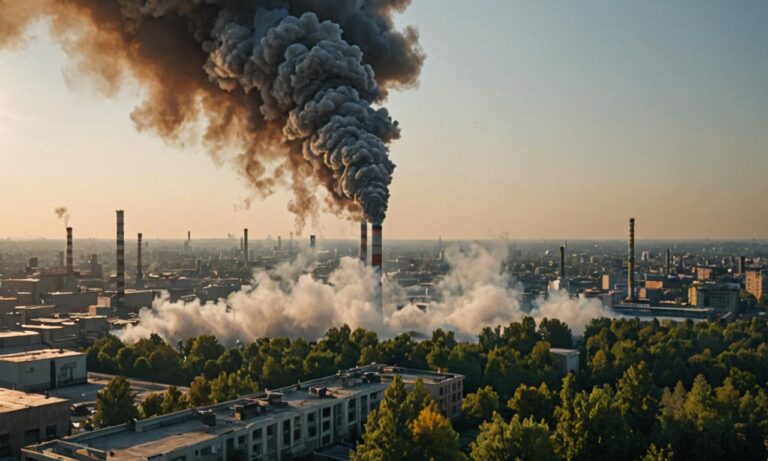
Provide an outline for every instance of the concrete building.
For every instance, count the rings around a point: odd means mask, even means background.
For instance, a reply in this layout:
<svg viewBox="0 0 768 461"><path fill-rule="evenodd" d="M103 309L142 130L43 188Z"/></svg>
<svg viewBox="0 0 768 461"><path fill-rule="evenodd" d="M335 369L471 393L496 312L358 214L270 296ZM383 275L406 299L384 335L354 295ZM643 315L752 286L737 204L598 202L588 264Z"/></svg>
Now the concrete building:
<svg viewBox="0 0 768 461"><path fill-rule="evenodd" d="M0 355L0 387L28 391L43 391L69 385L79 384L87 382L86 359L86 353L57 349L40 349L31 351Z"/></svg>
<svg viewBox="0 0 768 461"><path fill-rule="evenodd" d="M56 439L68 435L70 426L69 415L69 405L67 400L38 394L30 394L18 391L0 388L0 459L10 458L15 459L19 458L22 447L48 440Z"/></svg>
<svg viewBox="0 0 768 461"><path fill-rule="evenodd" d="M745 284L745 290L754 296L760 302L767 293L768 295L768 270L762 269L749 269L746 271Z"/></svg>
<svg viewBox="0 0 768 461"><path fill-rule="evenodd" d="M445 408L460 408L463 376L459 375L374 365L339 372L335 375L260 394L242 397L236 400L202 408L188 410L82 434L25 448L22 454L22 460L72 461L86 459L98 459L114 461L133 460L224 460L236 456L251 460L285 460L310 455L315 451L341 442L354 440L362 434L364 423L371 410L378 407L384 392L396 375L400 375L409 386L421 377L430 393L445 403Z"/></svg>
<svg viewBox="0 0 768 461"><path fill-rule="evenodd" d="M41 334L38 332L22 330L23 331L0 331L0 355L22 352L43 348Z"/></svg>
<svg viewBox="0 0 768 461"><path fill-rule="evenodd" d="M740 285L733 283L716 283L695 281L689 288L688 293L689 305L697 307L707 307L734 312L738 310L740 299Z"/></svg>
<svg viewBox="0 0 768 461"><path fill-rule="evenodd" d="M579 368L579 357L580 355L578 350L573 349L551 348L549 353L552 355L555 365L559 372L563 375L570 373L578 374Z"/></svg>

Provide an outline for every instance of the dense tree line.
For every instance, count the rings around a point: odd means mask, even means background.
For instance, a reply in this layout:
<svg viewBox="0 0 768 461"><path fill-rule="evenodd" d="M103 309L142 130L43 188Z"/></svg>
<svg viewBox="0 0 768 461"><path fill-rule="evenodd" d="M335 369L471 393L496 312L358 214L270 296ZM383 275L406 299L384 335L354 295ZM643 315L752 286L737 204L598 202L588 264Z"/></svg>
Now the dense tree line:
<svg viewBox="0 0 768 461"><path fill-rule="evenodd" d="M459 429L474 436L462 453L475 460L536 459L766 459L768 438L768 326L763 318L732 322L686 322L597 319L588 325L583 336L575 341L568 326L557 320L544 320L538 324L530 317L506 326L484 329L475 341L459 341L452 332L436 330L431 337L420 341L407 333L383 341L373 332L345 327L331 329L320 341L264 337L251 344L227 348L207 334L172 346L153 336L128 346L114 337L103 338L88 350L91 369L191 386L183 405L200 405L228 400L238 395L332 374L337 370L374 362L465 374L464 420ZM562 378L552 361L551 347L579 348L581 361L580 373ZM139 415L159 414L183 404L168 396L157 397L139 409ZM419 415L410 409L408 414L395 416L403 428L411 427ZM357 452L357 459L400 459L365 457L365 447L376 447L367 434ZM393 402L389 411L396 413L406 407ZM405 439L413 441L416 434L411 430ZM368 425L377 433L384 429Z"/></svg>

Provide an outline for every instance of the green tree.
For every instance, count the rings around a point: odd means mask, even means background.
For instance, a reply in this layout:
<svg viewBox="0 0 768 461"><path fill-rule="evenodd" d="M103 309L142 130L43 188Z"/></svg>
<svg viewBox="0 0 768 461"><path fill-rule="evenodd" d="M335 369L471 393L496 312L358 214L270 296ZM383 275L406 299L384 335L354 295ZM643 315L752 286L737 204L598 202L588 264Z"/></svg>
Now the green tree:
<svg viewBox="0 0 768 461"><path fill-rule="evenodd" d="M474 393L467 394L462 403L462 414L472 424L478 424L490 418L494 412L499 411L499 396L491 386L486 386L479 389Z"/></svg>
<svg viewBox="0 0 768 461"><path fill-rule="evenodd" d="M162 413L163 393L150 393L140 405L141 414L142 418L148 418Z"/></svg>
<svg viewBox="0 0 768 461"><path fill-rule="evenodd" d="M539 325L539 332L543 340L551 344L551 347L558 348L573 348L573 339L572 332L568 325L558 319L551 319L543 318Z"/></svg>
<svg viewBox="0 0 768 461"><path fill-rule="evenodd" d="M430 401L428 405L422 409L411 425L414 448L413 459L436 461L461 461L467 458L459 449L459 435L453 428L449 420L441 414L434 402Z"/></svg>
<svg viewBox="0 0 768 461"><path fill-rule="evenodd" d="M229 373L223 372L210 383L211 392L210 393L210 401L217 403L232 400L242 395L254 393L258 390L258 384L254 382L248 373L242 370L235 373Z"/></svg>
<svg viewBox="0 0 768 461"><path fill-rule="evenodd" d="M162 408L162 414L166 414L171 413L185 409L189 406L187 397L174 386L170 386L163 395Z"/></svg>
<svg viewBox="0 0 768 461"><path fill-rule="evenodd" d="M645 454L640 461L673 461L674 457L674 453L670 445L664 448L658 448L655 444L651 444L648 448Z"/></svg>
<svg viewBox="0 0 768 461"><path fill-rule="evenodd" d="M535 422L532 418L522 419L515 414L510 422L506 423L498 413L494 413L491 420L484 422L480 427L480 432L475 440L470 445L470 458L474 461L514 461L523 460L530 461L554 461L558 459L552 443L549 427L543 422Z"/></svg>
<svg viewBox="0 0 768 461"><path fill-rule="evenodd" d="M211 386L210 382L203 375L199 375L190 383L189 399L190 405L194 407L203 406L210 404Z"/></svg>
<svg viewBox="0 0 768 461"><path fill-rule="evenodd" d="M531 418L536 421L545 420L549 422L553 422L553 412L555 404L554 396L545 382L538 387L522 385L517 388L513 396L507 403L507 407L522 419Z"/></svg>
<svg viewBox="0 0 768 461"><path fill-rule="evenodd" d="M659 393L653 382L653 378L644 362L640 362L626 370L617 385L615 403L632 432L632 458L634 459L642 455L647 445L648 438L653 430L659 405Z"/></svg>
<svg viewBox="0 0 768 461"><path fill-rule="evenodd" d="M403 381L400 377L396 376L385 392L379 408L371 412L365 425L365 431L361 440L351 454L352 461L390 461L411 460L414 449L408 416L407 405L407 395Z"/></svg>
<svg viewBox="0 0 768 461"><path fill-rule="evenodd" d="M135 395L131 389L129 383L125 377L117 376L110 381L107 386L97 393L95 406L94 423L97 427L106 427L121 424L138 417L138 410L135 404Z"/></svg>

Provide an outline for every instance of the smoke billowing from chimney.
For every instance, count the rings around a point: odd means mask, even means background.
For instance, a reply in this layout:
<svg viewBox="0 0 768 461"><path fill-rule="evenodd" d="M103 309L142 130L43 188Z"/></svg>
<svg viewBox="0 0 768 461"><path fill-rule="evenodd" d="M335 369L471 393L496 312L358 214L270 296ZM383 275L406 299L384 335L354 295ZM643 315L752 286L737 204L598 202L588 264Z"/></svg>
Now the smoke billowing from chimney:
<svg viewBox="0 0 768 461"><path fill-rule="evenodd" d="M278 185L290 184L295 195L287 207L297 216L297 228L318 211L317 186L325 188L327 208L340 215L381 223L385 217L394 164L389 159L388 144L401 133L385 108L377 108L390 89L415 86L424 60L415 28L394 29L393 15L406 9L410 0L321 1L317 0L121 0L27 0L0 2L0 46L18 46L28 25L43 17L50 18L52 34L74 60L74 73L92 75L99 90L113 95L129 75L137 79L145 89L146 100L130 115L138 129L153 131L166 139L175 140L202 118L208 123L201 140L217 157L236 148L238 169L261 196L270 195Z"/></svg>
<svg viewBox="0 0 768 461"><path fill-rule="evenodd" d="M55 209L54 207L54 212L58 219L64 220L63 221L66 227L70 226L69 225L70 215L67 207L56 207ZM0 20L0 24L2 23Z"/></svg>

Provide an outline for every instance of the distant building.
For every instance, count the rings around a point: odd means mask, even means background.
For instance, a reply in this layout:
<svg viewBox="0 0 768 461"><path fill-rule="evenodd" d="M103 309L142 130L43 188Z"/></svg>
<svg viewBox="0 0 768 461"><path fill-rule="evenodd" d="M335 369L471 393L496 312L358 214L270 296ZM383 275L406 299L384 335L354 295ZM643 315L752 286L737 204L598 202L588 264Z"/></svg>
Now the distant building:
<svg viewBox="0 0 768 461"><path fill-rule="evenodd" d="M563 375L570 373L578 374L579 368L579 358L580 354L578 350L573 349L551 348L550 351L558 371Z"/></svg>
<svg viewBox="0 0 768 461"><path fill-rule="evenodd" d="M70 422L68 401L64 399L0 388L0 459L19 459L21 448L33 444L66 436L69 432Z"/></svg>
<svg viewBox="0 0 768 461"><path fill-rule="evenodd" d="M688 292L689 304L696 307L711 307L719 310L736 311L738 308L740 300L740 288L738 284L732 283L703 283L697 280L689 288Z"/></svg>
<svg viewBox="0 0 768 461"><path fill-rule="evenodd" d="M43 391L69 385L80 384L87 382L86 360L86 353L57 349L41 349L32 351L0 355L0 387L28 391Z"/></svg>
<svg viewBox="0 0 768 461"><path fill-rule="evenodd" d="M768 291L768 270L762 269L749 269L746 271L745 284L745 290L754 296L759 301L761 301Z"/></svg>
<svg viewBox="0 0 768 461"><path fill-rule="evenodd" d="M250 460L285 460L311 456L314 451L360 437L369 412L379 406L385 391L395 376L401 376L408 387L420 378L442 409L457 417L461 407L463 375L414 370L388 366L370 365L261 394L242 397L232 401L197 409L191 409L73 436L25 448L22 454L22 460L70 461L87 459L132 460L225 460L237 457Z"/></svg>

